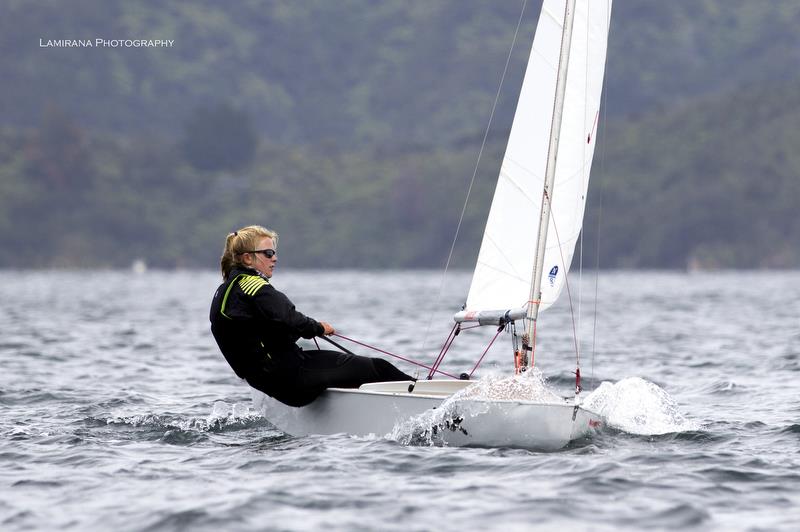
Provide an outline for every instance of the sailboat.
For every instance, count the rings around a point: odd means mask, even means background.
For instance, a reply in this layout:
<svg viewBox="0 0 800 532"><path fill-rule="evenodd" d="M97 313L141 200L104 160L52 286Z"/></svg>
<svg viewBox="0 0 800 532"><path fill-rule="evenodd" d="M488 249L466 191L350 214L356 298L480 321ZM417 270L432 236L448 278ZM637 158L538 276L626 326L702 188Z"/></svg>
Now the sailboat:
<svg viewBox="0 0 800 532"><path fill-rule="evenodd" d="M567 282L567 275L581 230L597 132L612 0L544 0L538 22L513 122L465 307L454 314L456 328L468 323L501 328L512 337L514 371L517 375L533 368L537 317L557 300ZM370 383L355 389L328 389L311 406L292 408L254 390L254 398L266 418L281 431L296 436L319 434L386 435L408 420L424 420L427 414L447 411L440 433L444 443L461 446L512 447L549 450L562 448L574 440L588 436L603 423L601 416L581 406L580 371L577 367L575 396L532 400L525 397L493 397L469 392L481 381L432 379L413 382Z"/></svg>

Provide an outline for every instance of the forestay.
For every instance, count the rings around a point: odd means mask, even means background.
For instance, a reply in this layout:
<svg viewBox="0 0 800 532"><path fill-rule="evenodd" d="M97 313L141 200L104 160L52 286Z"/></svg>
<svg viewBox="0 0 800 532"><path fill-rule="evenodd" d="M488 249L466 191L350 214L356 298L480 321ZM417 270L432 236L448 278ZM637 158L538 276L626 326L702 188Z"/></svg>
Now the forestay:
<svg viewBox="0 0 800 532"><path fill-rule="evenodd" d="M544 0L513 123L464 312L461 316L486 310L519 309L526 306L531 288L536 245L554 104L557 72L561 45L565 0ZM581 229L596 138L610 14L611 0L579 0L576 5L554 185L552 196L552 207L542 277L541 311L556 301L561 292Z"/></svg>

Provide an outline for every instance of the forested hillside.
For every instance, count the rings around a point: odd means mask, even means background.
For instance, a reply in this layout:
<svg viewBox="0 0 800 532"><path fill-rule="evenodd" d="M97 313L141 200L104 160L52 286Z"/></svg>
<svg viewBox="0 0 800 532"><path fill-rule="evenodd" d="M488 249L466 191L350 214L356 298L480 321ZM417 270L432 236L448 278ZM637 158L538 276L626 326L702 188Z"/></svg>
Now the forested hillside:
<svg viewBox="0 0 800 532"><path fill-rule="evenodd" d="M407 1L133 2L83 0L69 3L7 1L0 8L0 93L3 103L0 154L0 267L127 266L137 257L160 267L214 267L224 234L245 222L266 224L280 231L282 262L309 267L438 267L446 260L523 2ZM800 225L794 212L800 196L800 2L727 0L654 2L616 1L612 17L604 116L587 214L586 264L593 264L595 243L600 242L600 267L800 267ZM540 2L528 1L456 250L456 264L467 267L474 260L538 15ZM172 39L174 46L154 48L46 47L48 39Z"/></svg>

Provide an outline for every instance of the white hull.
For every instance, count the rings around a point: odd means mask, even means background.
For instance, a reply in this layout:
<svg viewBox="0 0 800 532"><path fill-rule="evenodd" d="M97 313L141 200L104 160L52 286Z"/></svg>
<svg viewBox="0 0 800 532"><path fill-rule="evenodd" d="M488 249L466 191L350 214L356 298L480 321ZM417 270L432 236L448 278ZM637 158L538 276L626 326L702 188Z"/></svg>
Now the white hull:
<svg viewBox="0 0 800 532"><path fill-rule="evenodd" d="M469 384L469 381L420 381L412 393L407 392L408 383L377 383L363 386L359 389L329 389L310 405L301 408L289 407L254 389L254 400L266 418L278 429L293 436L344 433L359 436L389 436L413 431L435 436L435 440L456 446L493 447L509 447L542 450L554 450L562 448L571 441L588 436L600 425L601 417L576 405L571 401L543 403L517 400L493 400L478 398L466 398L445 402L455 392Z"/></svg>

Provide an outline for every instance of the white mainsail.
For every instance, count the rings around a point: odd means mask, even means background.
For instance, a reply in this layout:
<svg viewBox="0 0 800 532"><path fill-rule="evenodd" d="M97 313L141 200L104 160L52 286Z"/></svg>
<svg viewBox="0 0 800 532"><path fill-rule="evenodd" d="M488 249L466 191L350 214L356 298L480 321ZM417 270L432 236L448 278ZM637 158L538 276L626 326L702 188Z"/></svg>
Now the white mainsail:
<svg viewBox="0 0 800 532"><path fill-rule="evenodd" d="M566 0L544 0L512 127L468 296L464 314L490 310L519 309L526 307L530 294L552 121ZM554 303L562 290L581 229L597 131L612 0L577 0L573 25L560 137L551 206L550 223L545 250L540 311Z"/></svg>

